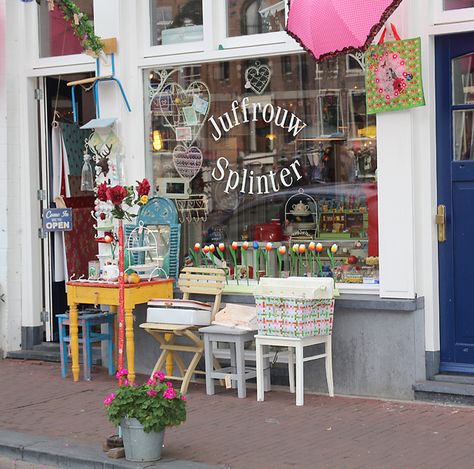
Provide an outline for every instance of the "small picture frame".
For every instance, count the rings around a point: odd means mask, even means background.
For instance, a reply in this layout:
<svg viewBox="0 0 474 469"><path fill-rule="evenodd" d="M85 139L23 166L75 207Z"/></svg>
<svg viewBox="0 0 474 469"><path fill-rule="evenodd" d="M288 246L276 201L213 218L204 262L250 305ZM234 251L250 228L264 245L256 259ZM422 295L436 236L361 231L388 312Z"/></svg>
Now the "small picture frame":
<svg viewBox="0 0 474 469"><path fill-rule="evenodd" d="M168 114L172 112L172 97L170 93L166 92L162 92L152 100L152 110L156 112L160 112L163 114Z"/></svg>
<svg viewBox="0 0 474 469"><path fill-rule="evenodd" d="M193 101L192 106L196 112L197 112L205 116L208 110L209 104L209 102L197 95L193 95Z"/></svg>
<svg viewBox="0 0 474 469"><path fill-rule="evenodd" d="M183 111L185 121L187 125L192 126L198 125L199 121L198 122L198 117L196 111L193 106L185 106L187 107L183 107L182 111Z"/></svg>
<svg viewBox="0 0 474 469"><path fill-rule="evenodd" d="M191 141L192 139L192 132L191 127L176 127L175 131L176 135L176 140L181 141Z"/></svg>

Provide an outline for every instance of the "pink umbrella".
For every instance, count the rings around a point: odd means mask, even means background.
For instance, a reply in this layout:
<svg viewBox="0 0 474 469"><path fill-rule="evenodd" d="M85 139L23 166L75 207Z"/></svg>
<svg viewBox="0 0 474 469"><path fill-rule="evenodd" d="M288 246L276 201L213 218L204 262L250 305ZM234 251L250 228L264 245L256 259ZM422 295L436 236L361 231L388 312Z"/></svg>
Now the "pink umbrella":
<svg viewBox="0 0 474 469"><path fill-rule="evenodd" d="M362 51L367 49L376 35L388 18L403 0L291 0L286 31L296 40L318 61L331 57L357 51Z"/></svg>

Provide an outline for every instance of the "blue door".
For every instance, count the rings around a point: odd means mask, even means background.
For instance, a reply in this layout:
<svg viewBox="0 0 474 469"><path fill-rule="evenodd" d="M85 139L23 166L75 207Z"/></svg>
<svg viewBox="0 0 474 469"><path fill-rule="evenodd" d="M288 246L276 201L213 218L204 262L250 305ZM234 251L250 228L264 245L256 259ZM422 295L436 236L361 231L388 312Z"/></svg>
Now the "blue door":
<svg viewBox="0 0 474 469"><path fill-rule="evenodd" d="M445 207L445 241L439 238L439 281L440 297L441 371L474 373L474 149L473 145L474 135L474 32L436 37L436 88L438 204ZM438 206L438 222L442 221L442 207Z"/></svg>

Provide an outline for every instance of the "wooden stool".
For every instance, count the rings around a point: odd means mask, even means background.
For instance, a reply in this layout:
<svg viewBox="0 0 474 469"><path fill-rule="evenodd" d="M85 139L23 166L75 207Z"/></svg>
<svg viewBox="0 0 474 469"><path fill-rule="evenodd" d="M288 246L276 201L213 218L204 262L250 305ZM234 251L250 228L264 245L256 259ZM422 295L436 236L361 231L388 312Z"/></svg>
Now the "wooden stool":
<svg viewBox="0 0 474 469"><path fill-rule="evenodd" d="M152 374L166 366L166 379L182 380L180 391L182 395L186 393L193 374L204 373L195 369L204 351L204 344L197 332L198 326L189 323L185 324L176 324L172 313L170 313L169 322L163 323L147 322L139 325L160 343L161 353L154 367ZM185 267L181 272L178 282L179 287L183 294L183 300L189 300L191 294L206 295L215 300L210 313L209 322L213 320L220 307L222 293L225 283L225 273L223 269L203 267ZM188 366L186 367L182 354L190 352L194 354ZM173 376L174 362L182 376ZM178 337L187 339L187 344L174 342Z"/></svg>
<svg viewBox="0 0 474 469"><path fill-rule="evenodd" d="M200 328L199 332L203 334L205 351L206 387L207 396L215 394L214 379L223 379L229 375L233 385L237 382L238 398L246 398L246 380L251 379L256 377L256 371L255 367L247 367L245 364L245 343L253 341L255 332L229 327L215 325ZM230 367L220 368L216 370L213 365L215 361L213 353L213 343L222 342L229 343L230 347L230 356L231 363ZM268 375L268 384L269 382L269 373Z"/></svg>
<svg viewBox="0 0 474 469"><path fill-rule="evenodd" d="M111 313L80 313L78 319L78 324L82 331L79 337L79 344L82 344L83 352L84 379L91 380L92 358L92 343L104 341L108 341L108 365L109 375L115 374L114 349L114 330L115 314ZM66 332L66 326L70 326L70 321L69 314L56 315L58 322L60 344L61 374L64 379L67 375L68 360L67 345L70 342L70 336ZM91 331L93 326L99 326L103 324L107 324L107 333L99 333Z"/></svg>
<svg viewBox="0 0 474 469"><path fill-rule="evenodd" d="M300 406L304 405L304 362L318 359L325 358L326 376L329 394L332 398L334 394L332 360L332 336L315 336L300 338L274 336L255 335L256 351L257 389L257 401L264 401L264 360L269 355L264 353L263 348L269 346L288 347L288 364L290 392L295 393L295 385L294 364L296 364L296 405ZM323 343L325 347L325 352L321 354L304 358L304 347ZM296 360L294 360L293 351L294 347L296 354Z"/></svg>

